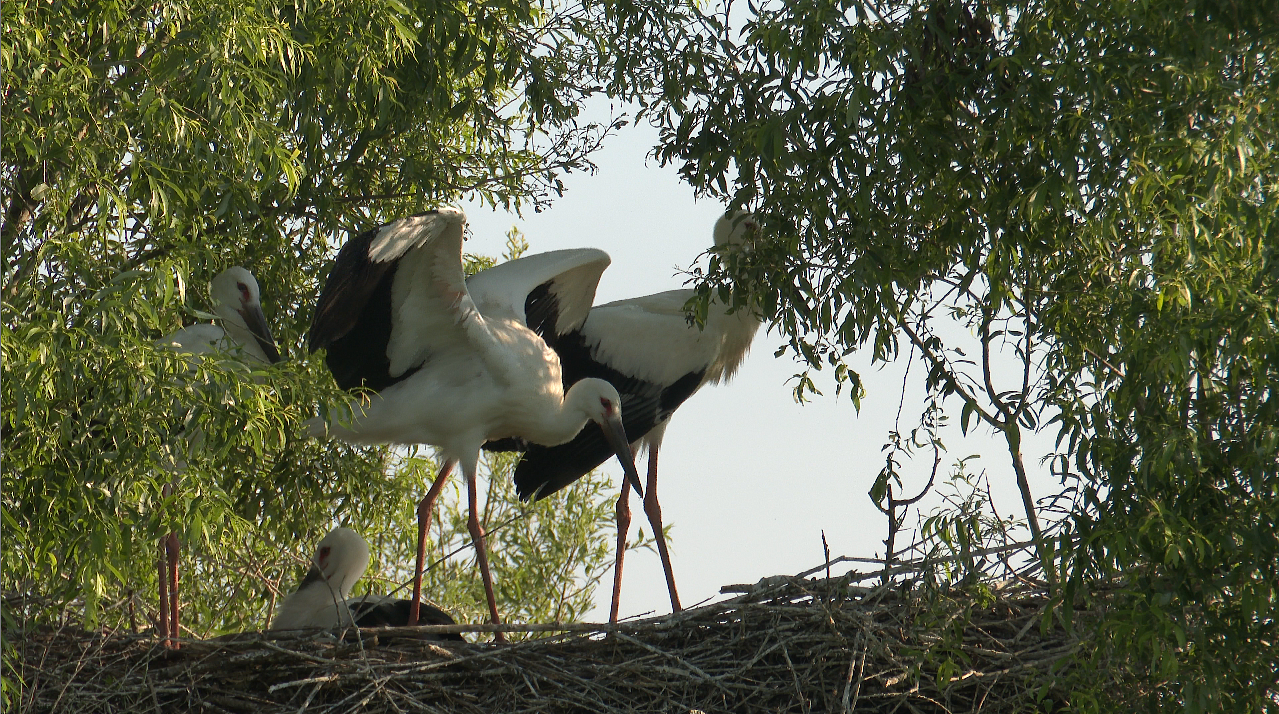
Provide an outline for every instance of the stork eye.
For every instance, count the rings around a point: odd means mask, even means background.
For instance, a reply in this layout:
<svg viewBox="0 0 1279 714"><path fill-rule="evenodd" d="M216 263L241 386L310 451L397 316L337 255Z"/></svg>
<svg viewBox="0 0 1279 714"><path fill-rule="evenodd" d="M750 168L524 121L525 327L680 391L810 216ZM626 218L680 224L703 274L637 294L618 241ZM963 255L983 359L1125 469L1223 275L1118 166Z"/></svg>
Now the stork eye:
<svg viewBox="0 0 1279 714"><path fill-rule="evenodd" d="M614 407L613 403L606 397L600 397L600 402L603 408L606 415L613 413Z"/></svg>
<svg viewBox="0 0 1279 714"><path fill-rule="evenodd" d="M322 562L326 561L329 556L331 551L331 547L325 546L320 548L319 553L319 560Z"/></svg>
<svg viewBox="0 0 1279 714"><path fill-rule="evenodd" d="M250 294L246 284L242 282L238 282L237 287L241 294L243 300L247 302L250 298Z"/></svg>

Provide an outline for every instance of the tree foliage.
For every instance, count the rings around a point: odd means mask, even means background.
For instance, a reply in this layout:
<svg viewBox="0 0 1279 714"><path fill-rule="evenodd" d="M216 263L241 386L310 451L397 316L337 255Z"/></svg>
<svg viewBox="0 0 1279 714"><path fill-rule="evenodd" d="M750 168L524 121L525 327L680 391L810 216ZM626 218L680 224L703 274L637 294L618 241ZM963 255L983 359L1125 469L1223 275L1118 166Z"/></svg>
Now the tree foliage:
<svg viewBox="0 0 1279 714"><path fill-rule="evenodd" d="M560 190L564 172L590 169L589 154L614 126L577 121L581 101L605 83L623 80L597 71L610 66L620 37L612 8L509 0L480 4L375 0L317 4L179 1L158 3L18 2L3 5L2 65L5 118L0 166L3 254L3 588L46 595L55 604L82 597L90 618L118 624L153 607L156 540L175 527L189 557L182 599L188 623L201 635L261 625L269 593L294 582L282 554L305 555L335 520L355 524L384 547L385 571L400 579L413 510L407 503L424 485L426 463L390 451L311 441L300 426L316 409L344 399L319 361L304 354L302 335L336 248L350 232L468 196L511 207L542 207ZM233 356L204 360L194 367L152 341L208 315L207 280L234 263L250 267L263 287L263 304L287 361L250 369ZM569 617L581 612L601 562L600 484L593 482L555 506L571 520L561 525L534 508L531 522L555 535L555 545L529 555L530 566L569 574L575 584L549 601L529 597L534 586L507 569L509 597L522 597L520 614ZM679 10L657 2L629 6L658 22ZM456 545L456 519L447 519L441 545ZM489 506L500 514L513 507L499 488ZM496 538L516 543L524 531L508 526ZM165 499L160 487L176 477L178 489ZM498 482L509 479L505 464L492 473ZM187 465L174 473L175 454Z"/></svg>
<svg viewBox="0 0 1279 714"><path fill-rule="evenodd" d="M1279 596L1279 435L1274 388L1279 377L1279 267L1275 253L1279 8L1272 2L1107 3L808 0L751 7L743 16L705 15L696 37L668 47L667 75L679 78L648 99L647 110L663 130L659 155L703 191L748 206L765 216L773 239L739 262L712 266L707 286L759 304L809 365L861 385L842 362L853 349L868 349L880 362L908 352L924 359L932 397L948 401L964 428L982 422L1004 437L1039 547L1046 578L1061 580L1066 605L1086 596L1090 584L1118 576L1126 589L1125 606L1104 624L1112 645L1150 679L1150 705L1237 711L1275 708L1274 647ZM1042 427L1058 433L1059 453L1053 464L1069 500L1062 517L1040 530L1021 451L1024 434ZM1017 374L991 369L993 350L1019 358ZM977 343L968 353L943 327L956 321Z"/></svg>
<svg viewBox="0 0 1279 714"><path fill-rule="evenodd" d="M307 441L297 427L315 405L341 399L318 364L300 357L300 336L339 235L472 192L495 204L545 206L564 171L583 169L608 128L576 122L582 99L597 91L632 101L663 131L657 153L701 191L756 211L771 230L750 253L713 259L701 290L764 312L813 370L828 368L858 396L862 381L843 361L860 348L881 362L906 354L925 365L929 400L910 439L897 434L873 495L888 508L900 459L940 448L939 430L952 415L964 431L983 424L1005 440L1044 575L1058 590L1063 620L1100 582L1122 584L1121 606L1103 622L1094 666L1121 661L1152 709L1274 710L1279 500L1279 424L1274 395L1279 371L1279 279L1275 250L1279 5L1265 2L1079 3L1056 0L799 1L725 10L638 3L553 6L509 0L480 5L367 1L324 6L232 3L93 4L18 2L4 5L3 227L4 584L93 599L155 582L151 557L137 555L174 522L202 553L232 553L227 544L295 553L298 534L318 534L337 514L394 541L403 530L354 515L359 504L405 501L427 466L402 455ZM150 341L199 316L199 285L231 263L250 265L262 280L276 333L298 358L252 375L234 359L204 361L195 372ZM1056 511L1042 509L1027 486L1023 439L1041 428L1058 434ZM197 426L206 435L174 498L159 500L166 447ZM963 511L932 523L957 543L982 517ZM1085 673L1075 705L1104 707ZM509 581L514 595L536 586L533 576ZM1000 352L1020 361L1015 373L999 367Z"/></svg>

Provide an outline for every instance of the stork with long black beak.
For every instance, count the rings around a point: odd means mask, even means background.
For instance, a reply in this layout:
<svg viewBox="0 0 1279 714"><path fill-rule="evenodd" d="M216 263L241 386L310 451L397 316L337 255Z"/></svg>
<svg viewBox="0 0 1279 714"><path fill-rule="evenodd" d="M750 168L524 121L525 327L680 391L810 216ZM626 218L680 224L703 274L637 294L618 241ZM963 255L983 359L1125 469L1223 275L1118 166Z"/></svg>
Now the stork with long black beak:
<svg viewBox="0 0 1279 714"><path fill-rule="evenodd" d="M279 352L262 310L258 283L248 269L235 265L217 275L209 284L215 314L219 316L221 323L197 323L163 337L155 343L191 355L202 355L220 351L236 352L250 360L264 364L280 362ZM159 577L159 598L158 629L161 639L168 646L175 646L179 631L178 565L180 544L175 532L171 532L164 538ZM174 456L173 471L180 472L186 468L185 456ZM192 433L187 436L187 450L200 442L200 434ZM163 494L166 498L174 492L174 480L164 486Z"/></svg>
<svg viewBox="0 0 1279 714"><path fill-rule="evenodd" d="M241 350L244 355L262 364L280 362L279 352L262 310L258 283L248 270L239 266L234 266L217 275L209 284L215 314L221 319L220 323L198 323L184 328L162 338L156 344L171 347L180 352L195 355L221 351Z"/></svg>
<svg viewBox="0 0 1279 714"><path fill-rule="evenodd" d="M366 444L426 444L436 446L445 461L439 476L418 507L419 534L411 619L416 621L431 509L453 468L460 463L467 482L470 513L468 528L475 544L492 622L500 623L478 510L476 477L480 450L486 441L507 438L551 446L571 440L591 421L618 458L636 490L643 493L622 421L621 396L607 381L585 378L564 389L559 358L547 343L579 327L589 312L598 281L610 258L600 250L586 249L554 251L503 264L466 278L461 264L466 217L459 209L445 208L391 222L351 238L341 249L319 299L309 337L310 350L326 349L326 363L341 389L368 389L354 413L339 413L309 423L313 434Z"/></svg>
<svg viewBox="0 0 1279 714"><path fill-rule="evenodd" d="M605 379L621 393L625 430L639 449L648 449L648 476L643 506L656 539L674 612L681 609L657 498L658 453L672 412L702 387L730 380L744 359L761 321L748 309L733 310L713 299L702 327L691 323L684 308L695 295L694 290L674 290L595 306L578 328L557 335L550 341L559 357L566 389L580 380L592 378ZM569 442L555 446L521 445L506 441L488 445L493 450L528 448L515 470L516 491L524 499L541 499L567 486L603 463L612 452L593 429L585 429ZM750 213L739 211L724 214L714 225L714 250L723 253L751 248L749 242L759 233L759 223ZM610 616L613 622L618 618L622 568L630 517L627 488L623 487L617 503L617 538L614 585Z"/></svg>

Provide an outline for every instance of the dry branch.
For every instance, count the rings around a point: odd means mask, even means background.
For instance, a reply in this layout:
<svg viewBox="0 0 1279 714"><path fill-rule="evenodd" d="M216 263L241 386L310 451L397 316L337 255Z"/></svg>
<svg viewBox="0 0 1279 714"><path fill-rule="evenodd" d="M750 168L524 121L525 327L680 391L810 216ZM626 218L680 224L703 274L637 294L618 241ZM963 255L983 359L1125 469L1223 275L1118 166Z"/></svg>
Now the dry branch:
<svg viewBox="0 0 1279 714"><path fill-rule="evenodd" d="M665 617L616 624L482 625L364 630L358 640L325 633L283 634L246 633L214 640L184 641L180 651L162 649L154 636L41 627L13 634L22 693L18 712L243 712L247 714L366 712L598 712L602 711L721 712L998 712L1034 710L1033 690L1060 704L1068 694L1048 685L1050 668L1064 663L1080 644L1060 627L1041 624L1049 599L1037 586L1011 582L987 599L900 585L865 588L852 583L868 576L854 573L830 579L771 578L735 598ZM559 633L510 645L441 643L424 638L437 631L491 632Z"/></svg>

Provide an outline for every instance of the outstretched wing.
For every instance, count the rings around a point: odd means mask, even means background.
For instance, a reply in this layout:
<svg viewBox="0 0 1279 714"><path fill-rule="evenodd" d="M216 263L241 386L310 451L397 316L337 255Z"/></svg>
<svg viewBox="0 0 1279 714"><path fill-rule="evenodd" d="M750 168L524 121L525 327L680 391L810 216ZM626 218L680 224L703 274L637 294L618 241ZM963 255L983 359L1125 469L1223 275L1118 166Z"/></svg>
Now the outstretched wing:
<svg viewBox="0 0 1279 714"><path fill-rule="evenodd" d="M687 323L683 308L692 291L679 290L610 303L594 308L580 329L555 339L554 346L560 358L565 387L589 376L609 381L622 395L621 411L627 436L634 444L667 421L672 413L704 383L708 370L715 364L719 348L715 337ZM571 442L553 447L530 445L515 471L516 492L524 499L545 497L575 481L614 455L598 426L587 424Z"/></svg>
<svg viewBox="0 0 1279 714"><path fill-rule="evenodd" d="M484 316L516 319L546 339L567 333L580 327L589 314L600 277L611 261L604 251L589 248L551 251L509 261L480 272L467 279L466 286L479 310Z"/></svg>
<svg viewBox="0 0 1279 714"><path fill-rule="evenodd" d="M309 336L309 350L328 348L326 361L341 388L347 389L362 386L379 391L415 373L431 352L457 347L468 341L467 328L483 321L467 293L461 261L461 250L466 219L462 210L443 208L392 222L354 237L342 248L320 296Z"/></svg>

